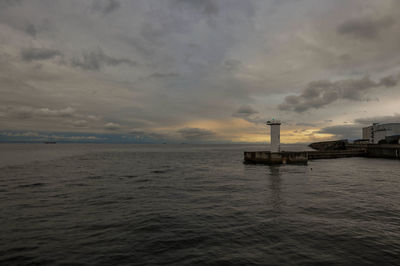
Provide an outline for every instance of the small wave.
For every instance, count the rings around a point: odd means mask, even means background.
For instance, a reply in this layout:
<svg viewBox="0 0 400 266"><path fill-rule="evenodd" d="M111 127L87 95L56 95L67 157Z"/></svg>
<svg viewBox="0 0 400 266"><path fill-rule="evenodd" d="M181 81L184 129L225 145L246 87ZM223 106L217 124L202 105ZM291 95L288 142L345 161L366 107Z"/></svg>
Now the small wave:
<svg viewBox="0 0 400 266"><path fill-rule="evenodd" d="M73 183L66 185L69 187L78 187L89 186L89 184L81 183Z"/></svg>
<svg viewBox="0 0 400 266"><path fill-rule="evenodd" d="M169 172L169 170L153 170L155 171L151 171L151 173L162 174Z"/></svg>
<svg viewBox="0 0 400 266"><path fill-rule="evenodd" d="M43 183L34 183L30 184L26 184L20 185L17 187L21 188L24 188L37 187L45 186L47 184Z"/></svg>
<svg viewBox="0 0 400 266"><path fill-rule="evenodd" d="M93 176L89 176L86 178L93 179L100 179L104 177L97 175L91 175Z"/></svg>
<svg viewBox="0 0 400 266"><path fill-rule="evenodd" d="M136 180L136 182L145 183L145 182L149 182L151 180L149 179L140 179Z"/></svg>
<svg viewBox="0 0 400 266"><path fill-rule="evenodd" d="M120 178L135 178L139 176L136 175L123 175L125 176L120 176Z"/></svg>

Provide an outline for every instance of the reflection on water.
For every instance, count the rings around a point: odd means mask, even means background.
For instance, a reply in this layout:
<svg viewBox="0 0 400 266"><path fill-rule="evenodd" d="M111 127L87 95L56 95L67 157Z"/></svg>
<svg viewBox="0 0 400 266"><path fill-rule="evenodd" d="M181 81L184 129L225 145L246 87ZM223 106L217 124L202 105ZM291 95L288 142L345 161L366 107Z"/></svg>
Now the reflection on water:
<svg viewBox="0 0 400 266"><path fill-rule="evenodd" d="M273 165L269 166L269 183L270 181L269 187L271 191L271 200L272 206L274 211L280 212L283 201L281 197L281 178L280 167L282 166L276 165Z"/></svg>

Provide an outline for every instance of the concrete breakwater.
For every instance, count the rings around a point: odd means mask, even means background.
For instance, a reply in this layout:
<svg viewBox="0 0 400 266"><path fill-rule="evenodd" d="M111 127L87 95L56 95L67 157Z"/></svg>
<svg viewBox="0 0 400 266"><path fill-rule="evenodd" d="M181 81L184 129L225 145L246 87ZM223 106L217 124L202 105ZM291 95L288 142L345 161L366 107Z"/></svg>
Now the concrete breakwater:
<svg viewBox="0 0 400 266"><path fill-rule="evenodd" d="M314 147L318 147L322 149L315 151L291 152L271 152L267 151L249 152L244 152L244 162L247 163L280 164L304 164L308 162L308 160L327 159L354 157L386 158L400 159L400 145L394 144L350 144L341 140L340 143L336 144L332 142L328 142L326 145L323 143L318 143L318 145L314 145ZM313 148L313 144L309 145Z"/></svg>
<svg viewBox="0 0 400 266"><path fill-rule="evenodd" d="M331 159L340 158L355 157L366 156L367 151L365 150L367 149L355 149L351 150L335 150L329 151L331 150L325 151L309 151L307 152L309 161L310 160L323 159Z"/></svg>
<svg viewBox="0 0 400 266"><path fill-rule="evenodd" d="M396 144L347 144L346 146L346 150L361 149L365 149L366 151L365 157L378 158L385 158L400 159L400 145Z"/></svg>
<svg viewBox="0 0 400 266"><path fill-rule="evenodd" d="M303 164L307 163L308 159L308 152L280 152L260 151L255 152L244 152L244 162L247 163L273 164Z"/></svg>
<svg viewBox="0 0 400 266"><path fill-rule="evenodd" d="M365 156L367 150L363 149L355 149L353 150L348 150L326 151L314 151L292 152L277 152L275 153L267 151L248 152L244 152L244 159L245 163L252 163L275 164L307 164L308 160L323 159L328 159L341 158L361 156Z"/></svg>

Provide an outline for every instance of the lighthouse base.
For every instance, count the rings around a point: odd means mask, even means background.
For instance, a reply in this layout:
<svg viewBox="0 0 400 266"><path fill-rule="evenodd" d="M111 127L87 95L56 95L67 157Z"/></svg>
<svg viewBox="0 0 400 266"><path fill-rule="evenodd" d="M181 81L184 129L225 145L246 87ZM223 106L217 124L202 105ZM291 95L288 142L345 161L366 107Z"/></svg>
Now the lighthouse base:
<svg viewBox="0 0 400 266"><path fill-rule="evenodd" d="M308 160L308 152L279 152L259 151L256 152L244 152L244 162L247 163L271 164L307 164Z"/></svg>

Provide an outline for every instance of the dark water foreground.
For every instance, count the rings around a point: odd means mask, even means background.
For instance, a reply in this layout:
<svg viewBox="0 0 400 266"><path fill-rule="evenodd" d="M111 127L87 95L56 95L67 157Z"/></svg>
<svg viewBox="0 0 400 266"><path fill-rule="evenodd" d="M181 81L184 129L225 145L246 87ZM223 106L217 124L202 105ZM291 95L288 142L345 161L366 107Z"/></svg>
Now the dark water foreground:
<svg viewBox="0 0 400 266"><path fill-rule="evenodd" d="M289 165L280 166L246 165L242 163L244 150L265 149L261 147L234 145L229 146L145 145L0 144L0 265L400 265L400 161L394 160L357 158L311 161L307 166Z"/></svg>

